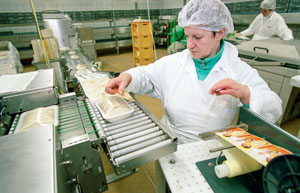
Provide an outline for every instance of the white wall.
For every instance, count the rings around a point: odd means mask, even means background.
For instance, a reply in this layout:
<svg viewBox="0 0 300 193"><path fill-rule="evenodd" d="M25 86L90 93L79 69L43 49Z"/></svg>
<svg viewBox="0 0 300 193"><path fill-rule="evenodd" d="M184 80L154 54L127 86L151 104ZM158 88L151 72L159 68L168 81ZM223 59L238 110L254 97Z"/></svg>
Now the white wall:
<svg viewBox="0 0 300 193"><path fill-rule="evenodd" d="M182 8L184 4L184 0L163 0L163 9L169 9L178 8ZM185 1L188 2L188 0Z"/></svg>
<svg viewBox="0 0 300 193"><path fill-rule="evenodd" d="M35 12L41 12L44 10L49 10L72 11L91 11L114 10L134 10L137 5L137 9L147 9L147 0L32 0L35 8ZM0 13L23 12L32 12L29 0L0 0ZM0 32L8 31L12 31L15 33L34 32L37 30L34 25L27 26L0 26ZM169 4L164 2L169 2L170 0L148 0L150 10L153 9L162 9L164 4L167 5ZM109 22L102 22L98 23L90 23L84 24L85 26L96 27L104 27L109 26ZM116 25L128 25L128 21L119 21ZM183 0L171 0L172 2L180 2ZM171 4L177 4L173 3Z"/></svg>
<svg viewBox="0 0 300 193"><path fill-rule="evenodd" d="M33 2L36 12L40 12L44 10L49 10L49 9L53 10L70 11L86 11L107 10L126 10L135 9L135 3L137 3L139 9L147 9L147 0L33 0ZM0 12L31 12L31 8L30 5L29 0L0 0ZM160 0L149 0L149 5L150 9L160 9L163 7L164 1Z"/></svg>

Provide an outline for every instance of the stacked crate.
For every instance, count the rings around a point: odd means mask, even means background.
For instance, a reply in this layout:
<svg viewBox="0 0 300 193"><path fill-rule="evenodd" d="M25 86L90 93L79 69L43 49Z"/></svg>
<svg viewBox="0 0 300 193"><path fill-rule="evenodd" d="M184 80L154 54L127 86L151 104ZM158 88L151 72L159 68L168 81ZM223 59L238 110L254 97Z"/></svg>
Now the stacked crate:
<svg viewBox="0 0 300 193"><path fill-rule="evenodd" d="M150 63L154 62L153 39L152 41L152 22L150 21L135 21L131 23L132 43L134 59L134 65L137 66L146 65Z"/></svg>

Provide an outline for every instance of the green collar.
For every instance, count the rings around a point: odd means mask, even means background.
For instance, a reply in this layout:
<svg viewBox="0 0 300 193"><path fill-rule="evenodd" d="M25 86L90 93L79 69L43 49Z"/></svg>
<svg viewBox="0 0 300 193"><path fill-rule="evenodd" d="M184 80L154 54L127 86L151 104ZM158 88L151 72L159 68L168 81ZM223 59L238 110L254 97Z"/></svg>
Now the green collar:
<svg viewBox="0 0 300 193"><path fill-rule="evenodd" d="M220 44L220 49L216 55L210 58L203 59L205 60L193 58L193 60L195 64L196 69L198 78L200 80L204 80L207 76L211 70L220 59L222 55L224 48L224 42L223 38Z"/></svg>

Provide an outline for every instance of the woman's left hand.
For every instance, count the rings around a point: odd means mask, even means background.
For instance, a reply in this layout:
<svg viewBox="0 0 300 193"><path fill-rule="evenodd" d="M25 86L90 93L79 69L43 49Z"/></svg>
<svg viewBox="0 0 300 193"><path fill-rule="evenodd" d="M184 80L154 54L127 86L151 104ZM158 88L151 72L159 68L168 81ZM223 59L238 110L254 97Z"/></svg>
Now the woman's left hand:
<svg viewBox="0 0 300 193"><path fill-rule="evenodd" d="M227 94L228 94L236 98L239 98L243 103L244 104L249 104L250 96L250 91L247 85L244 85L237 82L229 78L227 78L225 79L220 81L215 84L210 90L210 94L222 95Z"/></svg>

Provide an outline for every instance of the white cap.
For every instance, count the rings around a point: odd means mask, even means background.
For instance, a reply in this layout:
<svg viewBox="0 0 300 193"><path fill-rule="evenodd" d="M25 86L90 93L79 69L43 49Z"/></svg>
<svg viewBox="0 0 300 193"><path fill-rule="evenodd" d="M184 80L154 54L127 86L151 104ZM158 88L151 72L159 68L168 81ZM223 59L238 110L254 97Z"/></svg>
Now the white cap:
<svg viewBox="0 0 300 193"><path fill-rule="evenodd" d="M226 6L222 1L218 0L191 0L183 7L178 16L178 22L179 26L183 27L190 26L195 26L201 29L212 31L220 31L224 26L226 29L226 34L233 32L234 28L232 18L230 12Z"/></svg>
<svg viewBox="0 0 300 193"><path fill-rule="evenodd" d="M215 166L215 172L218 178L221 178L226 177L230 175L230 170L228 166L226 165L228 164L223 163L225 164L222 164Z"/></svg>
<svg viewBox="0 0 300 193"><path fill-rule="evenodd" d="M263 0L260 6L260 8L266 9L270 9L274 10L276 7L276 0Z"/></svg>

